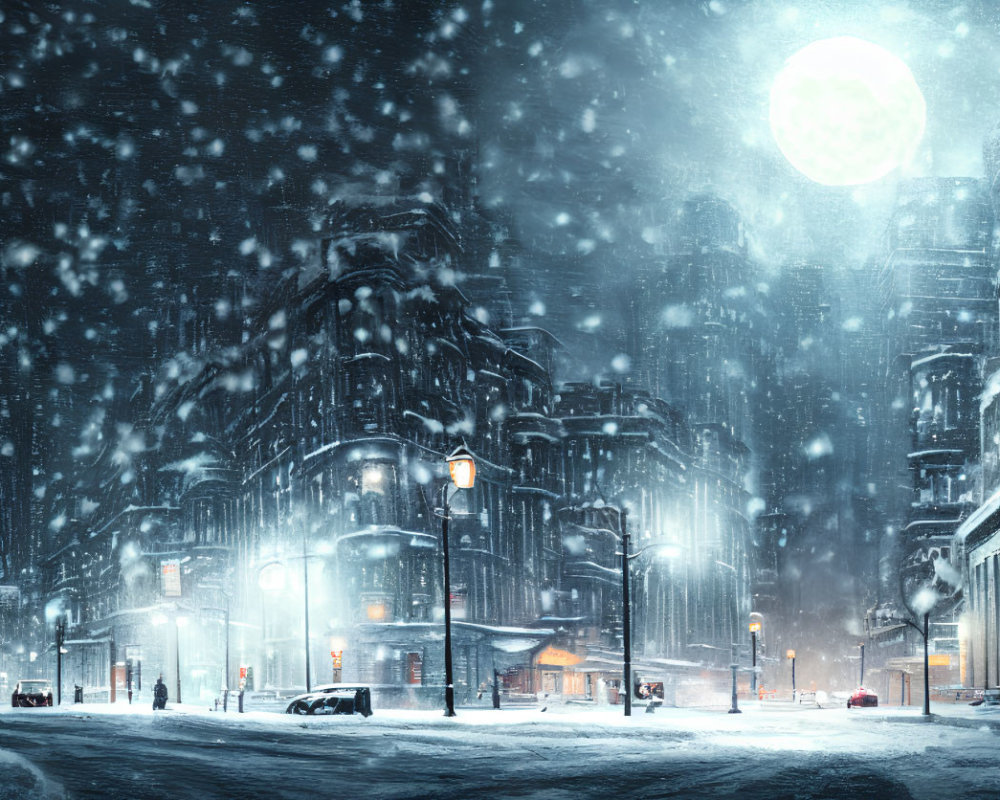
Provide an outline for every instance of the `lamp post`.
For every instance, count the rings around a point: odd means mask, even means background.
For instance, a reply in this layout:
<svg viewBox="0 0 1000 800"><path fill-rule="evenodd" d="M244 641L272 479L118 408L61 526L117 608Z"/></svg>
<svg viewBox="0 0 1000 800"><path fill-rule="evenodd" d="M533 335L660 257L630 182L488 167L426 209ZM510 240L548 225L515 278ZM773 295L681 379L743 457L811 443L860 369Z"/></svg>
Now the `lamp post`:
<svg viewBox="0 0 1000 800"><path fill-rule="evenodd" d="M865 649L865 645L863 642L859 644L860 654L860 673L859 686L864 686L864 665Z"/></svg>
<svg viewBox="0 0 1000 800"><path fill-rule="evenodd" d="M57 674L56 680L57 700L57 705L61 705L62 671L62 661L63 645L65 637L65 620L61 617L56 619L55 628L56 660Z"/></svg>
<svg viewBox="0 0 1000 800"><path fill-rule="evenodd" d="M757 638L757 634L761 629L761 622L754 621L749 623L749 630L751 634L752 671L751 674L751 695L757 694L757 672L756 668Z"/></svg>
<svg viewBox="0 0 1000 800"><path fill-rule="evenodd" d="M226 604L224 608L205 606L201 607L201 612L214 612L221 613L223 617L224 631L224 670L222 684L222 689L224 693L224 710L226 710L229 686L228 686L230 671L230 613L229 604L230 598L228 594L224 593Z"/></svg>
<svg viewBox="0 0 1000 800"><path fill-rule="evenodd" d="M926 716L930 716L929 704L930 700L929 689L929 648L928 644L929 632L929 612L925 612L923 616L923 630L922 632L924 643L924 705L922 715Z"/></svg>
<svg viewBox="0 0 1000 800"><path fill-rule="evenodd" d="M181 665L179 641L179 637L180 619L179 615L175 615L174 621L175 641L175 656L176 684L177 704L181 704Z"/></svg>
<svg viewBox="0 0 1000 800"><path fill-rule="evenodd" d="M795 699L796 688L795 677L795 662L796 654L794 649L788 649L786 652L786 656L791 662L791 675L793 702Z"/></svg>
<svg viewBox="0 0 1000 800"><path fill-rule="evenodd" d="M179 630L183 622L186 625L186 618L181 617L180 613L181 609L176 603L173 607L174 639L176 683L177 696L176 701L179 705L181 702L181 670L180 641ZM164 612L158 612L153 617L151 621L154 626L158 626L169 622L169 618ZM114 667L114 658L112 658L112 667ZM114 680L114 675L112 671L112 683ZM115 644L112 641L112 649Z"/></svg>
<svg viewBox="0 0 1000 800"><path fill-rule="evenodd" d="M273 633L269 632L267 611L269 595L272 599L274 595L284 590L286 585L287 571L285 564L279 560L269 560L257 568L257 580L258 586L261 591L261 618L263 657L263 686L269 686L274 678L271 667L271 655L269 655L269 641L269 636L273 637Z"/></svg>
<svg viewBox="0 0 1000 800"><path fill-rule="evenodd" d="M445 717L455 717L451 631L451 606L450 563L448 529L449 521L448 488L446 483L443 490L442 539L445 642ZM472 454L465 446L459 446L446 459L449 469L451 481L457 489L466 489L474 487L476 467Z"/></svg>
<svg viewBox="0 0 1000 800"><path fill-rule="evenodd" d="M929 668L929 610L923 611L923 623L922 627L918 625L913 621L907 618L888 618L885 622L900 624L905 624L911 627L919 633L923 639L924 692L924 698L922 716L930 716Z"/></svg>
<svg viewBox="0 0 1000 800"><path fill-rule="evenodd" d="M627 510L623 509L618 511L622 542L621 562L622 568L623 616L623 677L625 693L624 706L624 716L631 716L631 614L630 571L629 562L639 557L651 549L659 549L669 557L675 556L678 549L675 545L663 543L655 543L646 545L635 553L629 553L630 536L627 529Z"/></svg>
<svg viewBox="0 0 1000 800"><path fill-rule="evenodd" d="M627 512L624 508L619 510L619 518L622 541L622 580L623 602L623 687L625 692L624 703L624 716L631 716L631 609L629 583L629 534L627 528Z"/></svg>
<svg viewBox="0 0 1000 800"><path fill-rule="evenodd" d="M305 648L305 688L307 693L311 691L310 635L309 616L308 560L306 526L303 525L302 548L303 570L304 605L304 626Z"/></svg>

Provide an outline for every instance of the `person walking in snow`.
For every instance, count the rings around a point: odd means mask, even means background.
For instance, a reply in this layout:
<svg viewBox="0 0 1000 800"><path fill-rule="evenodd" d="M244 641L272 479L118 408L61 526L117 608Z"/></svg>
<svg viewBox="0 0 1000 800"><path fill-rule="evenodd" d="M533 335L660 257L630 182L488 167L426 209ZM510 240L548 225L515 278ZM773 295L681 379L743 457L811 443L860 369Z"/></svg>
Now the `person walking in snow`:
<svg viewBox="0 0 1000 800"><path fill-rule="evenodd" d="M167 698L168 697L167 688L161 676L160 675L157 680L153 690L153 709L165 709Z"/></svg>

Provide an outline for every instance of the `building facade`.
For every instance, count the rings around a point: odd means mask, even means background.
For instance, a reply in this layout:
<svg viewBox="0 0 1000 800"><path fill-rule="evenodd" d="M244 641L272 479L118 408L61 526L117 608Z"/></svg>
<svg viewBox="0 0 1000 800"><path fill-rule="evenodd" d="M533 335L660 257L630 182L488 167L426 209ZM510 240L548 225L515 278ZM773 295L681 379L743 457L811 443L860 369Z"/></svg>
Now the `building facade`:
<svg viewBox="0 0 1000 800"><path fill-rule="evenodd" d="M744 656L753 553L746 486L751 454L725 424L690 425L681 410L642 391L611 384L557 384L553 376L563 346L542 328L489 328L455 281L465 255L455 223L442 207L431 205L344 209L320 247L321 262L285 284L247 324L240 345L177 356L139 385L131 400L131 423L94 466L100 488L98 509L68 525L43 562L48 610L69 625L64 675L97 696L148 686L159 673L182 699L211 700L224 686L291 691L340 679L373 683L389 704L437 704L443 683L442 516L449 518L451 608L457 697L470 703L484 684L501 679L507 692L614 698L622 668L622 538L626 518L635 558L629 562L635 653L644 673L726 680L731 659ZM462 442L475 454L478 470L473 490L449 490L444 456Z"/></svg>

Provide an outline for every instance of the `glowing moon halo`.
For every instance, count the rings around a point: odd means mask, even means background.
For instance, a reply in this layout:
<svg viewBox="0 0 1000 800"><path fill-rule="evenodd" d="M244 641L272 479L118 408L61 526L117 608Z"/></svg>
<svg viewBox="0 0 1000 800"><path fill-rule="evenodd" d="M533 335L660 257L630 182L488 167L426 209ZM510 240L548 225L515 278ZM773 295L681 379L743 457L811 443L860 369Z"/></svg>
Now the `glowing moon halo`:
<svg viewBox="0 0 1000 800"><path fill-rule="evenodd" d="M925 130L926 102L909 69L904 62L880 46L848 36L824 39L811 43L790 57L775 79L770 94L770 127L781 152L796 169L819 184L838 186L858 185L878 180L913 157Z"/></svg>

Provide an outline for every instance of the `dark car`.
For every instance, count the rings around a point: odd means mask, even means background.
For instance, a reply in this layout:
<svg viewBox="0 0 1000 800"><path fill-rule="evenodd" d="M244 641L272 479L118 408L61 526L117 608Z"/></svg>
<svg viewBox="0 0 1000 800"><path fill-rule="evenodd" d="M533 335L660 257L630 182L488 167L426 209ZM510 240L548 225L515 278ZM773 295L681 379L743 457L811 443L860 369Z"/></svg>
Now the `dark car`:
<svg viewBox="0 0 1000 800"><path fill-rule="evenodd" d="M333 684L315 688L312 692L294 697L287 706L285 713L307 715L352 714L360 714L368 718L372 713L370 687L363 685Z"/></svg>
<svg viewBox="0 0 1000 800"><path fill-rule="evenodd" d="M53 703L53 691L50 681L43 679L20 680L16 685L12 695L12 707L39 707L46 706L51 707Z"/></svg>
<svg viewBox="0 0 1000 800"><path fill-rule="evenodd" d="M863 687L859 687L851 696L847 701L847 708L856 707L874 707L878 706L878 698L876 694Z"/></svg>

